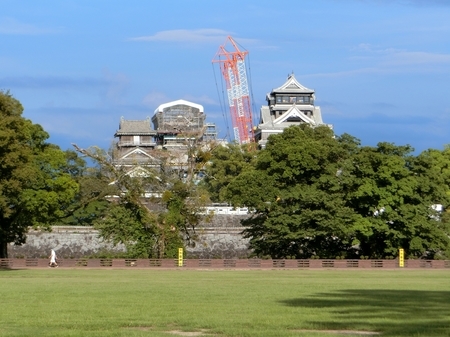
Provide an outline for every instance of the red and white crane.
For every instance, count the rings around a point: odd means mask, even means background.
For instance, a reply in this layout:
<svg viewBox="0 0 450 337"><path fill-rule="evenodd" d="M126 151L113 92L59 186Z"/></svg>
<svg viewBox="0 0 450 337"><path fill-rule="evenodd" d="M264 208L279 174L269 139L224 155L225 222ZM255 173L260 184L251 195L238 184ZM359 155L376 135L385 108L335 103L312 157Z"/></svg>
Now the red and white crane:
<svg viewBox="0 0 450 337"><path fill-rule="evenodd" d="M254 132L253 128L251 104L249 86L247 78L245 61L248 51L241 51L236 43L231 36L228 36L226 42L220 46L212 62L220 64L221 73L225 79L229 106L232 119L234 138L239 144L254 143ZM227 43L231 43L232 51L227 50Z"/></svg>

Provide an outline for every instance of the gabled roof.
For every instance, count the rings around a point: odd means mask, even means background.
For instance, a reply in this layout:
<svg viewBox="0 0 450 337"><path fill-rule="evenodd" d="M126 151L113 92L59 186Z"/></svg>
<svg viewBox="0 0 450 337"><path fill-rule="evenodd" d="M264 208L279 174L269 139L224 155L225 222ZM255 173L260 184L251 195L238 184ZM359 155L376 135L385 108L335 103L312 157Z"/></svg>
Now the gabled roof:
<svg viewBox="0 0 450 337"><path fill-rule="evenodd" d="M140 166L136 166L126 173L129 176L134 178L135 177L148 177L152 175L150 171L147 169Z"/></svg>
<svg viewBox="0 0 450 337"><path fill-rule="evenodd" d="M312 116L306 116L300 109L303 107L300 105L292 105L289 109L280 116L276 117L272 114L270 108L267 106L262 106L260 113L260 122L258 126L259 129L279 129L281 130L293 124L299 124L305 122L311 125L311 126L315 126L323 124L320 107L316 106L314 108Z"/></svg>
<svg viewBox="0 0 450 337"><path fill-rule="evenodd" d="M294 74L290 74L288 77L287 81L281 86L277 88L272 90L272 93L284 93L282 92L291 93L314 93L314 90L308 88L300 84L295 78Z"/></svg>
<svg viewBox="0 0 450 337"><path fill-rule="evenodd" d="M152 128L150 122L150 118L143 120L126 120L122 117L120 121L119 128L116 132L115 136L124 135L153 135L157 133Z"/></svg>
<svg viewBox="0 0 450 337"><path fill-rule="evenodd" d="M301 120L315 127L316 123L313 119L312 119L306 116L303 112L299 110L297 106L294 104L288 111L284 113L272 122L276 125L284 123L289 123L289 119L294 119Z"/></svg>
<svg viewBox="0 0 450 337"><path fill-rule="evenodd" d="M137 177L144 178L153 176L157 180L161 181L161 179L157 176L150 170L145 167L139 166L134 166L134 167L125 173L125 175L135 178ZM117 183L117 180L115 180L111 182L110 181L109 185L113 185Z"/></svg>
<svg viewBox="0 0 450 337"><path fill-rule="evenodd" d="M204 108L202 105L191 102L181 99L179 100L178 100L166 103L159 105L157 109L153 112L156 114L159 112L162 112L165 108L177 105L185 105L193 107L199 109L199 110L202 114L204 112Z"/></svg>
<svg viewBox="0 0 450 337"><path fill-rule="evenodd" d="M150 162L154 162L158 161L159 163L159 159L157 159L150 155L146 152L139 148L134 148L120 157L119 160L134 159L144 159Z"/></svg>

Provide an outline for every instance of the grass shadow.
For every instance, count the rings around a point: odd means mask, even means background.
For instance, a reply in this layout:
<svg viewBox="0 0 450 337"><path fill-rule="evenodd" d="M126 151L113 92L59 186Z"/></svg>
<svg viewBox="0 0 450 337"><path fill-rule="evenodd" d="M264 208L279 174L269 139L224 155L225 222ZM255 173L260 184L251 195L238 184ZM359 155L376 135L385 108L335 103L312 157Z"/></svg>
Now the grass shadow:
<svg viewBox="0 0 450 337"><path fill-rule="evenodd" d="M404 290L376 290L348 289L330 293L318 293L310 297L284 300L282 304L293 307L323 309L331 314L326 321L318 320L312 323L325 329L348 330L352 329L378 331L384 336L450 336L450 291L426 291Z"/></svg>

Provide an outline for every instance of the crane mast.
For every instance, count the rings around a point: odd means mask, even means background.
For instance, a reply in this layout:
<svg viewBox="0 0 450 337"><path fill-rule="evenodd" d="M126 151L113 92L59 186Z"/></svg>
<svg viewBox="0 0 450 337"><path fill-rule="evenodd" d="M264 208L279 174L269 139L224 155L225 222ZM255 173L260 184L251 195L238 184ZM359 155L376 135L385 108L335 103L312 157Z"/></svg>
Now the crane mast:
<svg viewBox="0 0 450 337"><path fill-rule="evenodd" d="M221 73L225 80L226 84L228 100L233 126L234 139L240 144L252 143L254 140L251 104L246 71L245 58L249 51L241 51L230 35L224 45L221 45L212 62L220 64ZM227 51L226 46L228 40L234 49L233 51Z"/></svg>

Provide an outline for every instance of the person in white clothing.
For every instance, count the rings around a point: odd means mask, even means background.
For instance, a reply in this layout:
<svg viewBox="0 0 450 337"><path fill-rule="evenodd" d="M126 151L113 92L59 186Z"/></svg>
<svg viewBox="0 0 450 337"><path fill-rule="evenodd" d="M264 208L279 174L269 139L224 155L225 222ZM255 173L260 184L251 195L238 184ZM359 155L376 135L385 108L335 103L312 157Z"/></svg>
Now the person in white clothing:
<svg viewBox="0 0 450 337"><path fill-rule="evenodd" d="M51 252L51 254L49 258L50 258L49 267L58 267L57 260L56 252L52 249Z"/></svg>

